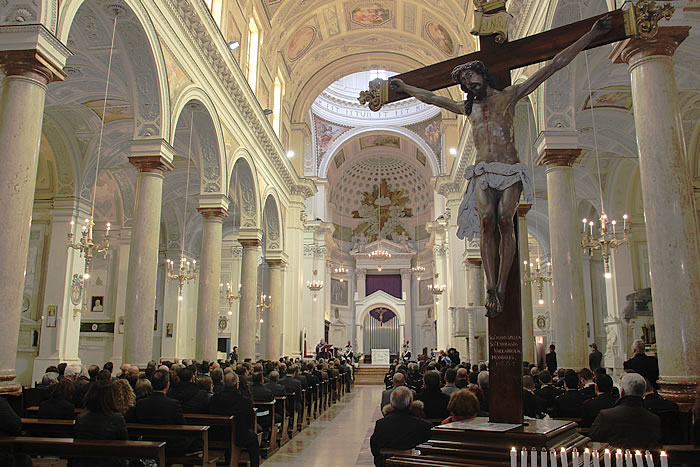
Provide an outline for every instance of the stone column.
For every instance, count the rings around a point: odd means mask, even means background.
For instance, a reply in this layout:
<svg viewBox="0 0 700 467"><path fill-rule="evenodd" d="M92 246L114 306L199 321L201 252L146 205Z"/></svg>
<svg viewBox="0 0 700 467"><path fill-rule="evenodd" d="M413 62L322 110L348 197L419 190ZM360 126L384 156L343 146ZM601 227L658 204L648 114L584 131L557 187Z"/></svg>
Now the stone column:
<svg viewBox="0 0 700 467"><path fill-rule="evenodd" d="M400 269L400 271L402 282L402 293L405 298L405 320L404 324L405 326L404 337L401 343L401 349L407 339L409 342L409 348L414 356L415 354L413 349L414 347L414 340L412 334L413 327L412 320L412 308L413 308L411 284L412 284L412 271L410 268Z"/></svg>
<svg viewBox="0 0 700 467"><path fill-rule="evenodd" d="M0 393L16 393L21 389L19 385L12 383L16 375L15 368L24 280L24 274L27 258L45 99L48 83L65 79L65 73L61 70L71 52L42 25L2 26L0 46L0 68L5 75L0 92L0 158L2 165L0 172L0 218L3 224L0 235L0 315L3 324L0 333Z"/></svg>
<svg viewBox="0 0 700 467"><path fill-rule="evenodd" d="M614 63L628 63L631 77L642 191L646 221L646 230L649 253L652 292L662 394L682 403L692 403L695 388L700 380L700 259L700 239L693 200L693 190L679 109L679 97L674 75L672 54L688 35L689 27L662 27L654 39L648 40L633 38L618 43L610 56Z"/></svg>
<svg viewBox="0 0 700 467"><path fill-rule="evenodd" d="M484 299L484 274L480 257L470 257L466 259L467 265L467 297L468 305L467 310L469 314L470 359L470 363L476 364L487 359L486 350L488 331L487 333L488 321L485 316Z"/></svg>
<svg viewBox="0 0 700 467"><path fill-rule="evenodd" d="M542 133L536 143L539 156L537 164L546 166L551 251L553 303L553 313L552 320L559 367L580 369L588 366L585 306L583 288L581 235L577 215L573 165L580 154L581 149L570 149L577 144L577 133L551 131Z"/></svg>
<svg viewBox="0 0 700 467"><path fill-rule="evenodd" d="M124 363L141 366L145 366L152 357L154 313L156 290L162 195L164 172L172 169L173 149L165 140L138 140L132 144L132 154L128 159L138 170L131 243L129 254L129 273L127 281L125 327Z"/></svg>
<svg viewBox="0 0 700 467"><path fill-rule="evenodd" d="M270 305L268 317L266 321L268 338L265 343L266 353L265 358L272 360L276 360L282 356L283 328L284 300L283 273L286 267L286 261L276 258L267 258L266 260L269 267L270 277Z"/></svg>
<svg viewBox="0 0 700 467"><path fill-rule="evenodd" d="M239 362L248 357L255 360L255 341L257 325L256 300L257 302L257 283L259 255L259 248L261 245L260 233L257 233L256 238L240 238L239 241L243 248L243 252L241 274L241 285L239 315Z"/></svg>
<svg viewBox="0 0 700 467"><path fill-rule="evenodd" d="M532 363L535 361L535 350L533 320L533 309L531 283L524 280L526 272L532 269L529 260L530 257L527 224L527 214L533 205L526 203L520 203L518 210L518 240L519 254L521 261L527 261L529 266L521 268L521 296L522 318L522 334L523 360Z"/></svg>
<svg viewBox="0 0 700 467"><path fill-rule="evenodd" d="M198 301L197 312L197 324L196 359L200 361L215 361L217 356L218 324L219 308L220 303L219 292L221 268L222 221L228 214L227 210L229 202L227 197L223 195L214 195L201 198L199 210L204 219L203 231L201 239Z"/></svg>

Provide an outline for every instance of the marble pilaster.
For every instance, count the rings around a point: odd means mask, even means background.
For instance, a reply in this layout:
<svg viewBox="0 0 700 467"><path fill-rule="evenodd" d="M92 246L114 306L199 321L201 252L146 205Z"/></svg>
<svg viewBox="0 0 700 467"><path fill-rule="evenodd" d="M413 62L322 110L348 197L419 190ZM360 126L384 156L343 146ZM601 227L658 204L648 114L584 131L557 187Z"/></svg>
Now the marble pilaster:
<svg viewBox="0 0 700 467"><path fill-rule="evenodd" d="M269 267L270 281L270 306L268 316L266 322L268 339L265 343L265 359L276 360L282 356L284 336L283 328L284 308L283 294L284 288L283 278L287 263L283 259L275 258L265 258Z"/></svg>
<svg viewBox="0 0 700 467"><path fill-rule="evenodd" d="M127 282L125 328L124 362L134 365L145 366L152 357L154 313L155 306L162 195L164 172L172 169L174 150L165 140L140 140L132 142L131 155L128 161L138 169L131 243L129 254L129 273Z"/></svg>
<svg viewBox="0 0 700 467"><path fill-rule="evenodd" d="M127 228L121 228L118 232L114 232L110 241L112 253L115 263L116 280L115 285L116 295L115 299L114 328L115 329L112 348L112 361L116 370L122 365L125 327L126 291L128 277L129 254L131 239L131 229Z"/></svg>
<svg viewBox="0 0 700 467"><path fill-rule="evenodd" d="M239 242L243 248L242 264L241 271L241 284L239 316L239 331L238 335L239 339L238 344L239 361L249 358L255 360L255 347L256 331L258 323L256 310L257 300L257 288L259 253L259 248L261 245L261 232L255 231L251 237L239 238Z"/></svg>
<svg viewBox="0 0 700 467"><path fill-rule="evenodd" d="M525 274L530 267L529 263L527 267L521 267L521 297L522 319L522 353L523 360L531 363L535 361L535 348L533 322L532 288L531 283L524 280ZM527 203L520 203L518 210L518 240L519 256L522 261L529 261L530 256L527 223L527 214L530 210L532 205Z"/></svg>
<svg viewBox="0 0 700 467"><path fill-rule="evenodd" d="M0 393L17 393L21 386L12 382L16 375L15 367L24 281L24 272L28 253L32 211L35 191L41 132L46 93L48 84L66 78L62 69L71 52L42 25L35 24L23 26L0 26L0 68L5 75L0 90L0 157L2 164L0 175L0 217L3 221L3 227L0 231L0 312L3 324L0 334Z"/></svg>
<svg viewBox="0 0 700 467"><path fill-rule="evenodd" d="M648 40L633 38L618 43L610 56L613 63L628 63L631 79L641 181L649 255L656 336L662 394L681 403L691 403L700 377L700 259L700 238L693 199L693 189L680 114L679 95L674 75L673 55L678 46L689 36L689 27L660 27L655 38Z"/></svg>
<svg viewBox="0 0 700 467"><path fill-rule="evenodd" d="M484 315L484 274L482 264L480 257L470 257L466 259L467 267L467 296L468 304L467 311L469 314L468 318L469 350L470 363L474 364L488 359L486 348L488 340L488 321Z"/></svg>
<svg viewBox="0 0 700 467"><path fill-rule="evenodd" d="M400 271L402 282L402 293L405 298L405 325L404 338L402 342L402 346L408 339L409 343L409 348L414 356L415 355L413 347L414 343L412 332L413 326L412 315L413 305L411 284L412 286L412 276L413 274L411 269L401 269Z"/></svg>
<svg viewBox="0 0 700 467"><path fill-rule="evenodd" d="M362 299L366 297L366 269L356 269L356 290L357 298Z"/></svg>
<svg viewBox="0 0 700 467"><path fill-rule="evenodd" d="M582 368L588 365L588 354L582 268L582 251L580 243L580 220L577 216L573 166L580 154L581 149L570 149L577 144L577 133L548 131L542 133L536 142L539 155L537 163L546 167L551 249L553 304L553 313L552 320L559 367L570 368Z"/></svg>
<svg viewBox="0 0 700 467"><path fill-rule="evenodd" d="M219 289L221 272L222 219L228 215L228 199L221 194L200 199L199 211L204 219L200 250L199 273L199 284L197 314L197 321L196 360L216 361L217 353L219 302Z"/></svg>

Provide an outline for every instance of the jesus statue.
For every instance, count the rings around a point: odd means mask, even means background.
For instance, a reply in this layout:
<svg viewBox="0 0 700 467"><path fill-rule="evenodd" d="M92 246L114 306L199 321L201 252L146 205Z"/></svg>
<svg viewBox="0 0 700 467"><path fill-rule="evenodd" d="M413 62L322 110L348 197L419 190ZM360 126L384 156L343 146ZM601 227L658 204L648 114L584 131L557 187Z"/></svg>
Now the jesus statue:
<svg viewBox="0 0 700 467"><path fill-rule="evenodd" d="M390 86L397 91L406 93L425 103L432 104L458 114L466 115L470 123L476 154L475 164L467 168L465 176L469 182L464 198L459 208L457 236L461 239L481 235L480 249L487 282L486 316L491 318L499 315L503 310L507 280L516 250L516 242L514 230L514 216L522 193L526 201L532 201L533 188L526 165L520 162L514 143L513 122L515 107L518 101L531 93L548 78L571 62L587 46L610 30L612 21L608 15L597 21L591 29L573 44L560 52L546 65L521 84L509 86L502 90L497 90L483 62L473 61L457 66L452 73L452 80L459 84L468 99L459 101L436 95L430 91L409 85L398 79L390 79Z"/></svg>

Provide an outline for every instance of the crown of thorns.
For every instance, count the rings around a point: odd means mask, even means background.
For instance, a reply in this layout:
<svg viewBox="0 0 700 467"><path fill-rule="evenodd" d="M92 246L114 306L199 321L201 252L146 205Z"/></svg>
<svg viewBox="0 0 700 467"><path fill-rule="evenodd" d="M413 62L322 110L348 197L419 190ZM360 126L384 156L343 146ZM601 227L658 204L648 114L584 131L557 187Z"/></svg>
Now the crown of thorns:
<svg viewBox="0 0 700 467"><path fill-rule="evenodd" d="M478 60L465 63L454 68L451 75L453 82L460 83L461 86L464 92L467 92L463 85L461 85L460 78L461 73L468 71L474 72L480 74L492 88L495 88L495 85L491 77L485 64L481 61Z"/></svg>

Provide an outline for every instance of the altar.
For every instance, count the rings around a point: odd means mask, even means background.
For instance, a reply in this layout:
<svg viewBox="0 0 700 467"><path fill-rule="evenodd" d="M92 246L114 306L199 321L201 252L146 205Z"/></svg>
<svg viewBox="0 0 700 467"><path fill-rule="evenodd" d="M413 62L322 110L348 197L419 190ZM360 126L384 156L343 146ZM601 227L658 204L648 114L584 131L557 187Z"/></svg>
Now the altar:
<svg viewBox="0 0 700 467"><path fill-rule="evenodd" d="M372 349L371 354L372 361L372 365L390 365L390 349Z"/></svg>

